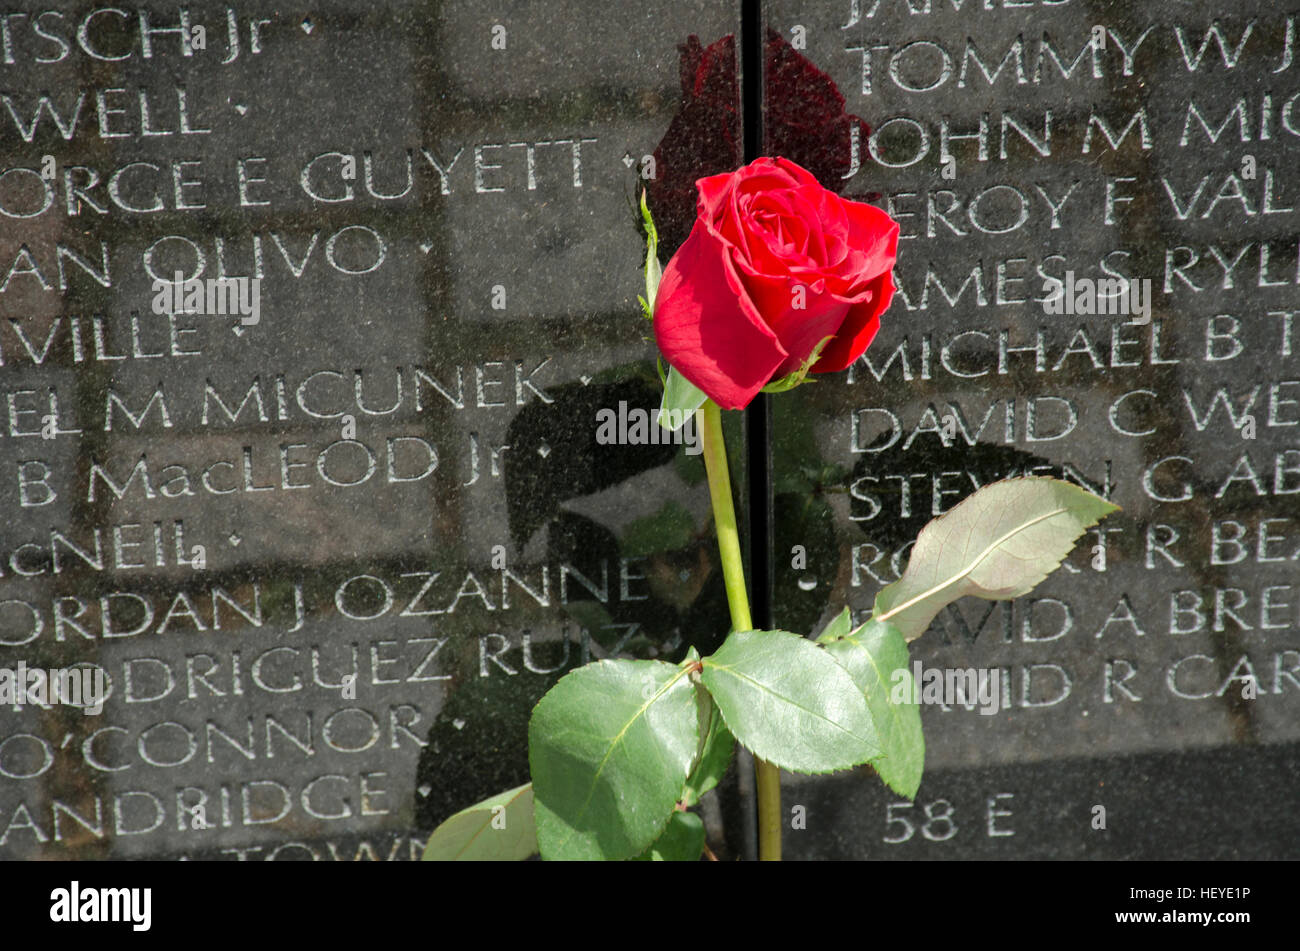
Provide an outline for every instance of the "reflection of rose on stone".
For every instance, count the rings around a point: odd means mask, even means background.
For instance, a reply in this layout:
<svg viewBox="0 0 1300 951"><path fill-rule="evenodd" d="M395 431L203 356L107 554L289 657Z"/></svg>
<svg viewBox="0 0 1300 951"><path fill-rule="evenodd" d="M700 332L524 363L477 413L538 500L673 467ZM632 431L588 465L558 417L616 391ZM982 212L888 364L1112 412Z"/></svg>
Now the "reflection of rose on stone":
<svg viewBox="0 0 1300 951"><path fill-rule="evenodd" d="M648 201L659 232L661 258L668 259L686 239L695 220L698 179L738 168L743 161L738 76L734 35L728 35L704 48L694 35L681 47L681 103L677 114L654 152L655 174L647 183ZM869 131L861 119L845 112L845 100L831 78L791 46L779 32L768 29L765 46L764 154L785 156L812 173L823 187L840 193L855 170L854 133L861 142Z"/></svg>
<svg viewBox="0 0 1300 951"><path fill-rule="evenodd" d="M846 112L846 101L831 77L794 49L777 30L768 29L765 47L764 76L764 154L788 158L809 171L824 188L840 194L859 167L855 142L864 142L870 130L862 119Z"/></svg>
<svg viewBox="0 0 1300 951"><path fill-rule="evenodd" d="M681 100L678 112L654 152L654 176L646 182L647 198L658 231L660 257L666 261L686 239L695 220L697 179L730 171L742 164L739 93L734 35L728 35L704 48L696 35L680 46Z"/></svg>

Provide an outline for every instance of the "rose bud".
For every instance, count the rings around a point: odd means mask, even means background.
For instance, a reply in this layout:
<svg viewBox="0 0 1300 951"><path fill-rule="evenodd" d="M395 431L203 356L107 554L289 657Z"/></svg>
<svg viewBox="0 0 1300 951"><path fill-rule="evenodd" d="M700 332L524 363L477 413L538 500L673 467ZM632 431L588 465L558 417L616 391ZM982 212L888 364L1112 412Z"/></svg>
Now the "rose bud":
<svg viewBox="0 0 1300 951"><path fill-rule="evenodd" d="M742 409L771 381L808 368L817 374L845 369L865 351L879 329L879 316L889 305L895 289L891 273L896 257L899 224L871 205L846 200L822 187L809 171L784 158L761 158L734 172L699 179L696 220L689 237L665 267L654 303L655 337L666 361L723 409Z"/></svg>

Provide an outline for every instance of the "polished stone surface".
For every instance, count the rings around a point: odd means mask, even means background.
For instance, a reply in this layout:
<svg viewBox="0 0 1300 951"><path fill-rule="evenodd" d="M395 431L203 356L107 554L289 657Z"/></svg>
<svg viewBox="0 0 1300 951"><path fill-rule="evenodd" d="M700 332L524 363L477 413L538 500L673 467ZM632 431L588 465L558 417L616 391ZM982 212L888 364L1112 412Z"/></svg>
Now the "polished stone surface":
<svg viewBox="0 0 1300 951"><path fill-rule="evenodd" d="M729 628L701 461L679 446L598 444L594 413L658 404L653 338L637 304L644 250L635 197L645 184L668 255L690 231L696 178L738 166L743 133L736 2L609 4L535 0L492 11L477 3L320 3L297 13L269 4L113 11L62 2L18 5L3 19L0 205L0 667L101 665L114 691L96 717L67 706L0 708L0 858L410 859L442 817L526 778L525 724L534 701L568 668L598 656L679 657L689 642L708 653ZM1300 648L1300 383L1298 379L1295 23L1272 3L989 0L769 0L764 4L765 150L803 163L837 192L887 208L902 222L897 297L872 348L852 370L772 398L773 614L779 627L811 634L846 602L861 615L903 565L914 533L980 483L1027 471L1074 479L1122 505L1033 596L1007 605L962 602L911 647L925 668L994 668L1005 709L924 708L928 776L909 806L864 770L832 778L785 777L785 811L804 806L806 827L785 834L789 858L1293 857ZM1045 276L1124 277L1151 280L1151 317L1045 313ZM258 277L257 317L155 313L153 279ZM721 857L747 853L743 767L704 812ZM734 474L746 450L739 414L727 414ZM760 505L737 475L740 510Z"/></svg>
<svg viewBox="0 0 1300 951"><path fill-rule="evenodd" d="M933 0L805 4L775 0L764 4L773 43L793 46L823 73L816 111L858 118L825 136L823 184L891 211L901 223L896 297L869 352L851 371L774 399L776 623L812 632L845 602L865 616L878 589L906 565L906 546L924 524L985 482L1015 474L1049 474L1079 483L1121 505L1032 596L998 605L967 599L945 612L910 649L926 669L996 669L1002 708L923 707L928 769L915 806L906 808L867 771L844 778L788 780L785 805L804 804L808 828L785 835L792 857L1273 857L1296 854L1297 829L1272 803L1291 802L1300 697L1300 587L1297 583L1300 448L1294 311L1297 283L1295 124L1294 22L1272 3L992 2L955 5ZM1083 281L1119 276L1151 281L1151 316L1045 312L1046 279L1070 272ZM773 70L767 84L769 150L788 147L789 83ZM805 546L807 567L794 567L793 546Z"/></svg>
<svg viewBox="0 0 1300 951"><path fill-rule="evenodd" d="M410 858L442 817L527 779L526 724L533 703L570 666L606 655L678 658L692 641L706 651L726 633L727 619L701 459L679 446L597 443L596 410L658 407L654 340L637 302L645 250L635 200L646 174L692 176L701 141L677 134L672 153L649 165L680 110L693 52L739 30L734 2L650 3L611 18L604 3L537 2L508 5L326 2L294 14L272 5L187 5L185 13L28 4L6 21L0 175L0 378L6 398L0 435L0 666L102 665L114 690L100 716L29 705L0 711L0 857ZM259 277L258 315L156 315L152 279ZM739 142L728 152L710 135L712 161L739 165ZM731 425L732 450L744 451L738 416Z"/></svg>

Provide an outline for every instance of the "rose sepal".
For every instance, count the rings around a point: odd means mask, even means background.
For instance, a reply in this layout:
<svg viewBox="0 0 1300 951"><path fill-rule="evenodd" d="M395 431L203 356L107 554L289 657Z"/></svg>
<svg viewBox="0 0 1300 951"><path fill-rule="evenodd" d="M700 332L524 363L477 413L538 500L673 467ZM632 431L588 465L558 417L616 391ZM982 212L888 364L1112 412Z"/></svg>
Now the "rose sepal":
<svg viewBox="0 0 1300 951"><path fill-rule="evenodd" d="M820 341L800 368L793 372L771 382L760 391L766 393L780 393L788 391L805 382L816 382L808 376L819 359L824 348L833 340L833 336L827 336Z"/></svg>
<svg viewBox="0 0 1300 951"><path fill-rule="evenodd" d="M647 192L643 189L640 200L640 206L646 238L647 249L645 267L645 296L637 295L645 317L652 320L656 295L662 275L662 267L657 255L658 243L658 232L647 202Z"/></svg>
<svg viewBox="0 0 1300 951"><path fill-rule="evenodd" d="M657 417L658 424L669 431L677 431L704 404L708 396L674 368L669 365L660 411Z"/></svg>

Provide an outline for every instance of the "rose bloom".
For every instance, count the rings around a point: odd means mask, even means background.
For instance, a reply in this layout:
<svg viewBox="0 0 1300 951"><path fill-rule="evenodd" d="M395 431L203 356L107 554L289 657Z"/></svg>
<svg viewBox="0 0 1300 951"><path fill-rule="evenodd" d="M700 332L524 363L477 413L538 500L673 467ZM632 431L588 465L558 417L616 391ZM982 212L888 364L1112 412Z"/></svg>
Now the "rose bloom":
<svg viewBox="0 0 1300 951"><path fill-rule="evenodd" d="M698 180L697 218L689 236L664 270L655 301L654 326L657 342L667 362L724 409L744 408L767 383L802 368L822 340L830 338L811 369L818 374L845 369L866 350L879 329L880 319L895 291L891 271L896 259L898 226L886 213L870 205L846 200L822 187L808 170L784 158L761 158L736 171Z"/></svg>

